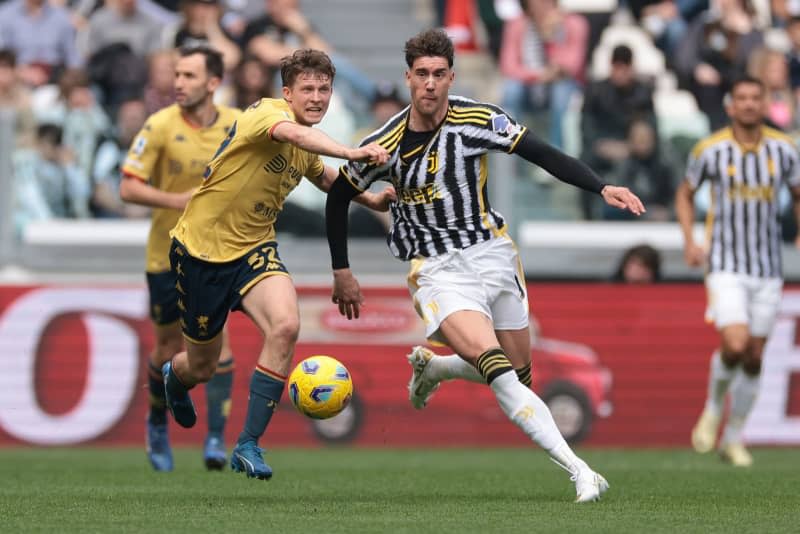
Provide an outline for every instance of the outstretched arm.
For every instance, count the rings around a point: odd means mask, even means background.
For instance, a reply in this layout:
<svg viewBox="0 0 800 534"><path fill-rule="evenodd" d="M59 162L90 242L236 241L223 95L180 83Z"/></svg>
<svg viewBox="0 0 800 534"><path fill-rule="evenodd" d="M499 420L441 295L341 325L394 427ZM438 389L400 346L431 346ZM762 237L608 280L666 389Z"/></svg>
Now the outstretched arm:
<svg viewBox="0 0 800 534"><path fill-rule="evenodd" d="M599 193L609 205L628 210L639 216L646 211L640 199L627 188L604 184L600 179L587 165L573 157L569 156L552 146L540 140L530 132L526 132L515 148L514 152L528 161L541 167L561 181L591 192Z"/></svg>
<svg viewBox="0 0 800 534"><path fill-rule="evenodd" d="M300 148L320 155L355 161L362 161L382 165L388 160L389 156L387 151L377 143L373 143L357 148L350 148L336 141L320 130L302 125L289 121L284 121L273 126L270 133L272 138L277 141L290 143Z"/></svg>
<svg viewBox="0 0 800 534"><path fill-rule="evenodd" d="M349 265L347 245L348 225L348 212L350 201L361 192L354 187L341 173L329 190L326 203L326 228L332 263L334 279L332 297L332 301L338 305L340 313L350 319L359 317L360 307L364 300L358 283L350 270Z"/></svg>

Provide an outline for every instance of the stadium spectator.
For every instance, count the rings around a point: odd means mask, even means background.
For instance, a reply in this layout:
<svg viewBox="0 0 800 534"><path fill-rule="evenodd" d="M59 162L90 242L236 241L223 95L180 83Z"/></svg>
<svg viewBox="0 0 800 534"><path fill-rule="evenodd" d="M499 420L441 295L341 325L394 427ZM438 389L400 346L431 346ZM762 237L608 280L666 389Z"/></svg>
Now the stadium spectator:
<svg viewBox="0 0 800 534"><path fill-rule="evenodd" d="M95 217L106 218L145 218L149 213L148 209L139 205L122 202L120 198L120 185L122 178L121 169L128 150L136 134L143 126L147 117L145 102L141 100L129 100L120 104L115 123L115 135L107 138L101 142L96 152L92 172L93 189L90 206Z"/></svg>
<svg viewBox="0 0 800 534"><path fill-rule="evenodd" d="M242 39L242 45L245 51L255 55L271 68L279 67L281 59L290 54L298 48L313 48L326 51L330 47L311 24L301 10L296 0L266 0L264 15L250 22L245 29Z"/></svg>
<svg viewBox="0 0 800 534"><path fill-rule="evenodd" d="M46 0L11 0L0 9L0 48L12 49L15 53L21 76L26 83L33 86L42 85L57 75L62 68L75 68L81 66L82 61L76 45L76 33L70 21L69 12L64 8L50 5Z"/></svg>
<svg viewBox="0 0 800 534"><path fill-rule="evenodd" d="M0 50L0 109L10 109L15 111L15 144L17 148L29 147L34 143L36 122L31 106L31 97L30 90L21 83L17 77L15 68L16 62L14 53L10 50Z"/></svg>
<svg viewBox="0 0 800 534"><path fill-rule="evenodd" d="M692 23L676 53L675 66L682 83L686 85L694 96L700 109L708 116L712 130L718 129L725 125L728 119L722 104L723 96L729 90L733 80L745 73L748 56L763 43L763 35L755 26L753 9L748 0L712 0L710 9L702 13Z"/></svg>
<svg viewBox="0 0 800 534"><path fill-rule="evenodd" d="M772 27L785 28L789 25L791 19L800 15L800 2L797 0L770 0L769 7L770 23Z"/></svg>
<svg viewBox="0 0 800 534"><path fill-rule="evenodd" d="M588 24L583 16L564 12L560 10L555 0L521 0L523 13L505 24L500 55L500 66L504 79L502 93L502 107L512 115L519 117L526 111L549 109L549 141L556 147L563 147L562 120L572 98L584 78Z"/></svg>
<svg viewBox="0 0 800 534"><path fill-rule="evenodd" d="M160 44L161 25L139 9L137 0L107 0L105 5L91 15L89 19L85 40L86 47L85 54L88 58L107 46L119 43L125 43L134 54L143 58L157 50Z"/></svg>
<svg viewBox="0 0 800 534"><path fill-rule="evenodd" d="M175 57L173 51L169 50L164 50L155 53L149 57L148 81L144 89L144 99L148 115L174 103L174 67Z"/></svg>
<svg viewBox="0 0 800 534"><path fill-rule="evenodd" d="M271 98L273 94L273 86L272 73L261 60L253 56L246 56L233 72L233 84L227 88L230 96L226 99L231 106L243 109L263 98Z"/></svg>
<svg viewBox="0 0 800 534"><path fill-rule="evenodd" d="M613 277L613 281L634 284L648 284L661 281L661 255L656 249L649 245L642 244L631 247L624 252L621 258Z"/></svg>
<svg viewBox="0 0 800 534"><path fill-rule="evenodd" d="M14 152L13 161L15 210L14 217L16 229L21 235L28 222L58 218L89 218L89 199L91 192L88 176L75 163L75 158L71 151L62 144L62 128L53 124L41 124L37 129L35 147L31 149L21 149Z"/></svg>
<svg viewBox="0 0 800 534"><path fill-rule="evenodd" d="M98 104L90 87L88 77L82 69L66 70L60 78L57 91L48 90L45 95L45 88L40 88L37 95L35 111L38 121L56 124L63 128L63 144L74 153L77 164L88 177L91 172L95 150L100 139L110 131L111 123L104 111Z"/></svg>
<svg viewBox="0 0 800 534"><path fill-rule="evenodd" d="M609 77L604 80L592 82L586 87L581 115L582 152L581 159L602 177L606 177L625 160L629 157L628 138L632 122L637 119L645 120L652 125L655 132L656 118L654 109L652 88L649 84L637 79L633 64L633 51L626 45L618 45L613 50L611 56L611 67ZM587 219L596 218L597 203L592 195L582 195L583 216Z"/></svg>
<svg viewBox="0 0 800 534"><path fill-rule="evenodd" d="M800 88L800 14L787 20L786 33L789 39L789 49L787 54L789 63L790 81L792 89L796 94Z"/></svg>
<svg viewBox="0 0 800 534"><path fill-rule="evenodd" d="M324 51L330 55L336 67L338 80L337 91L349 90L351 98L345 97L344 101L351 107L357 105L356 100L371 98L374 88L373 82L345 57L335 52L332 47L313 26L301 10L298 0L267 0L265 6L265 15L250 22L244 32L241 43L246 53L252 54L259 58L271 69L277 69L282 58L289 55L299 48L311 48ZM346 82L347 88L343 86L341 82Z"/></svg>
<svg viewBox="0 0 800 534"><path fill-rule="evenodd" d="M621 162L615 172L611 174L615 176L614 182L635 191L647 208L646 220L668 221L671 217L670 209L674 193L674 163L665 159L659 146L657 133L651 122L638 118L630 124L627 146L628 157ZM603 213L604 219L627 220L635 219L618 210L604 208Z"/></svg>
<svg viewBox="0 0 800 534"><path fill-rule="evenodd" d="M218 0L181 0L182 21L165 29L162 44L167 48L207 46L222 53L226 71L232 71L240 61L241 52L234 39L220 24L222 13Z"/></svg>
<svg viewBox="0 0 800 534"><path fill-rule="evenodd" d="M767 109L765 121L772 126L784 131L791 131L797 128L795 98L790 84L788 63L786 55L778 51L764 48L754 50L750 57L748 70L750 75L760 80L764 85Z"/></svg>
<svg viewBox="0 0 800 534"><path fill-rule="evenodd" d="M708 0L625 0L635 19L652 37L656 46L664 52L667 62L670 62L672 56L686 33L690 21L708 7Z"/></svg>

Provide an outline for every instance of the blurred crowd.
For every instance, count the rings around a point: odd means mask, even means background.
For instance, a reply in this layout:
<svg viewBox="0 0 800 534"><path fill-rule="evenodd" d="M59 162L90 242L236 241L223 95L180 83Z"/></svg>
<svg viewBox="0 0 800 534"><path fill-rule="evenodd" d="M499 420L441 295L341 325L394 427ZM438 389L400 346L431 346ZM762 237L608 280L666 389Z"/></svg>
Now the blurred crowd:
<svg viewBox="0 0 800 534"><path fill-rule="evenodd" d="M373 79L332 46L324 33L337 30L313 26L298 0L6 0L0 3L0 108L14 109L16 141L13 153L15 220L19 230L31 220L65 217L146 217L147 211L119 200L120 167L127 149L148 115L172 103L174 48L184 45L207 44L223 52L227 75L216 101L242 109L262 97L279 95L279 59L300 46L327 50L337 67L336 94L322 128L337 139L352 142L405 106L406 92L395 84ZM666 75L691 96L707 124L704 133L726 125L723 97L733 79L746 72L763 80L768 92L768 120L771 126L795 134L800 128L800 0L563 0L428 0L435 24L446 27L462 52L477 47L485 53L498 80L496 95L465 95L494 100L555 145L569 150L567 116L574 112L579 118L577 155L610 182L630 187L646 202L651 220L672 220L672 195L682 175L686 153L699 135L664 135L653 96ZM603 31L622 20L639 31L663 58L664 72L654 77L637 56L642 49L634 42L617 41L597 66ZM320 197L301 191L292 198L305 226L287 228L311 236L324 232ZM625 214L605 210L589 195L582 197L580 213L584 219L612 219ZM465 13L480 35L462 34L455 23Z"/></svg>

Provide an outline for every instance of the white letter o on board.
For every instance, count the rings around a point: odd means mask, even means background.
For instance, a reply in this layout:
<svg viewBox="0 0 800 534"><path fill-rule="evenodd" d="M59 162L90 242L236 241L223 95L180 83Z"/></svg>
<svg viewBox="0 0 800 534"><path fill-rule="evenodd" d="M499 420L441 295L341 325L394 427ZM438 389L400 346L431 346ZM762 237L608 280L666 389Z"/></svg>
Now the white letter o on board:
<svg viewBox="0 0 800 534"><path fill-rule="evenodd" d="M21 296L0 315L0 358L2 365L0 376L0 425L5 432L20 440L43 445L57 445L74 444L96 438L112 427L125 413L135 392L139 363L139 341L136 333L129 325L109 314L140 318L146 310L146 293L140 289L104 289L47 288L34 290ZM43 412L36 399L35 368L37 349L44 330L53 318L66 312L82 312L89 339L88 372L85 388L76 406L66 414L54 415Z"/></svg>

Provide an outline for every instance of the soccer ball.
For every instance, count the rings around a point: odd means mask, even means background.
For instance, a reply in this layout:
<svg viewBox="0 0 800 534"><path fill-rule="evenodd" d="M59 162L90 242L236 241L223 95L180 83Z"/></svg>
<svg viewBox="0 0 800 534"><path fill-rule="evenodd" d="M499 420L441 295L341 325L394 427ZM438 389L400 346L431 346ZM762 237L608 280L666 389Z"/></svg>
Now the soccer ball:
<svg viewBox="0 0 800 534"><path fill-rule="evenodd" d="M288 382L289 395L292 403L300 413L314 419L328 419L340 413L348 404L352 396L353 388L350 374L344 365L333 357L321 355L315 355L301 361L290 374Z"/></svg>

